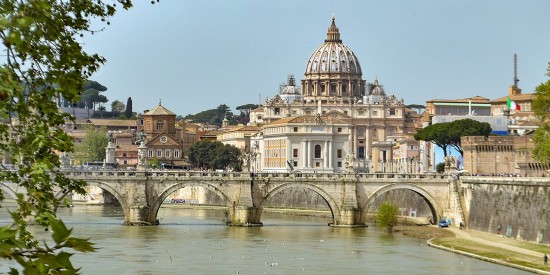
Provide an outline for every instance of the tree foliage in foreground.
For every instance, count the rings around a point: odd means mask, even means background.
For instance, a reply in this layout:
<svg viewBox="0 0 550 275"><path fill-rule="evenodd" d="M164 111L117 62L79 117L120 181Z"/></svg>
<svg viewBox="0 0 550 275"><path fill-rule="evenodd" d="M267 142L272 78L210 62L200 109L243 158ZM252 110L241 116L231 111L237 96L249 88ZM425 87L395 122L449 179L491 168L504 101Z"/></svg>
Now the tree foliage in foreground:
<svg viewBox="0 0 550 275"><path fill-rule="evenodd" d="M456 149L463 156L463 151L461 145L461 137L466 136L488 136L492 130L489 123L481 122L470 119L462 119L451 122L433 124L418 131L414 137L415 139L434 143L443 150L445 156L447 156L449 147Z"/></svg>
<svg viewBox="0 0 550 275"><path fill-rule="evenodd" d="M0 36L3 46L0 76L0 151L12 158L11 162L17 164L18 170L0 169L0 180L17 183L20 190L26 190L26 195L19 193L17 197L17 208L10 212L12 220L9 224L0 228L0 256L3 262L11 260L20 265L20 269L12 268L9 273L16 274L20 271L25 274L73 274L79 271L70 262L71 251L88 252L94 250L91 242L86 239L72 237L71 232L57 216L55 210L63 199L54 195L59 190L65 190L64 194L75 193L84 194L85 182L68 179L58 169L61 163L57 154L74 151L73 140L63 130L64 120L72 118L57 108L55 99L63 98L70 102L78 102L86 80L106 61L102 56L85 52L78 38L90 35L97 30L97 24L91 29L92 21L108 21L115 13L117 3L125 9L131 8L131 0L116 0L111 1L93 0L70 1L62 0L2 0L0 4ZM41 226L51 232L51 240L39 241L30 229L32 221L33 226Z"/></svg>
<svg viewBox="0 0 550 275"><path fill-rule="evenodd" d="M535 88L535 98L533 101L533 111L540 121L540 125L536 130L533 137L533 141L535 145L533 152L535 158L541 162L546 164L550 164L550 79L544 83L542 83ZM550 77L550 61L549 63L546 76Z"/></svg>
<svg viewBox="0 0 550 275"><path fill-rule="evenodd" d="M398 216L399 210L397 205L391 202L385 201L380 205L376 214L376 221L378 226L384 228L387 232L391 233L398 222Z"/></svg>
<svg viewBox="0 0 550 275"><path fill-rule="evenodd" d="M241 151L236 147L229 145L225 145L220 142L204 140L196 143L191 146L189 150L189 160L192 165L199 168L212 170L221 169L231 169L234 171L242 171L242 164Z"/></svg>

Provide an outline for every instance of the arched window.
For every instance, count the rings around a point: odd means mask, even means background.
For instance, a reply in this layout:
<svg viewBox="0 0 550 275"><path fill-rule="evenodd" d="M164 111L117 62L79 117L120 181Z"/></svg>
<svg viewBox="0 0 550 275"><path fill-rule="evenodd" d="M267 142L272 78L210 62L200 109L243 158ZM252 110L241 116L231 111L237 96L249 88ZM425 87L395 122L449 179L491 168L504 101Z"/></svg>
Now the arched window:
<svg viewBox="0 0 550 275"><path fill-rule="evenodd" d="M321 146L319 145L315 145L314 152L314 157L317 158L321 158Z"/></svg>

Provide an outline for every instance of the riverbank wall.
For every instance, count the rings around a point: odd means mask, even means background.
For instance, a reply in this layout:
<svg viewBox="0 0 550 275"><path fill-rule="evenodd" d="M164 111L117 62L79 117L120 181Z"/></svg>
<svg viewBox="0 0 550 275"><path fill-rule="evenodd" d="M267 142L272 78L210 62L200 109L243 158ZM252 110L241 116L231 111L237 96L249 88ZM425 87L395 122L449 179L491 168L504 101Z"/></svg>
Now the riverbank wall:
<svg viewBox="0 0 550 275"><path fill-rule="evenodd" d="M539 243L550 244L550 178L513 178L505 179L488 178L484 179L462 179L462 193L464 197L468 214L467 225L471 229Z"/></svg>

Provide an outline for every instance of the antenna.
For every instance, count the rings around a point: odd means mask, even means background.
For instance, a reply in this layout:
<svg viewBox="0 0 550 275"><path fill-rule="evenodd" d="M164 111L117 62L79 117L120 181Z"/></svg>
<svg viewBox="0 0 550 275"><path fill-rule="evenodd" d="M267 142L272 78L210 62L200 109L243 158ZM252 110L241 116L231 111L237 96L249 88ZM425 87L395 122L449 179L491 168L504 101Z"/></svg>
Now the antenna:
<svg viewBox="0 0 550 275"><path fill-rule="evenodd" d="M517 54L514 54L514 86L518 86L519 79L517 77Z"/></svg>

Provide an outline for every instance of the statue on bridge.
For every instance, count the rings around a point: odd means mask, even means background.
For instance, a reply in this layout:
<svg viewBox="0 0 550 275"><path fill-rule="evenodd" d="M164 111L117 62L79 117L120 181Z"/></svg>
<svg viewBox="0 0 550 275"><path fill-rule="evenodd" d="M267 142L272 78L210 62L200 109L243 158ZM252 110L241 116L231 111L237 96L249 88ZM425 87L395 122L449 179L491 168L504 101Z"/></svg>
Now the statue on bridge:
<svg viewBox="0 0 550 275"><path fill-rule="evenodd" d="M355 172L356 165L356 161L355 154L353 153L349 153L351 154L347 154L346 157L345 164L344 162L347 171L350 172Z"/></svg>

